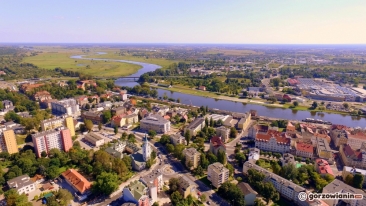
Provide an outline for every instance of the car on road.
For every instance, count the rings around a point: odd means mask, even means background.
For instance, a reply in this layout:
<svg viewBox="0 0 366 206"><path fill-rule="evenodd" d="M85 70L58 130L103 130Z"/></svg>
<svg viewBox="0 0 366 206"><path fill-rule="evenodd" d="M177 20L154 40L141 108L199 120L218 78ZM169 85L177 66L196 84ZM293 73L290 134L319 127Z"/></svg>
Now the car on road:
<svg viewBox="0 0 366 206"><path fill-rule="evenodd" d="M205 202L209 205L210 205L210 201Z"/></svg>

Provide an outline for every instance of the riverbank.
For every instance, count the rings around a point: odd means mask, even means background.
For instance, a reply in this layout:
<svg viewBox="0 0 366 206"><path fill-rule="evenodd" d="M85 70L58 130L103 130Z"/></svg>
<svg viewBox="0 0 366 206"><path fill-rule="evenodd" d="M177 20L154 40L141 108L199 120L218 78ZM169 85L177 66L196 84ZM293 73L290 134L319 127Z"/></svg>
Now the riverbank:
<svg viewBox="0 0 366 206"><path fill-rule="evenodd" d="M347 115L351 116L351 114L347 112L343 112L331 110L326 110L312 109L306 106L301 106L293 107L293 105L288 103L284 104L273 103L273 104L266 101L267 100L259 99L241 99L238 97L232 97L220 95L216 93L194 89L186 88L177 86L169 87L171 88L164 87L160 87L152 83L151 87L169 91L176 92L198 96L209 98L212 98L216 100L223 100L242 103L243 104L250 104L261 105L266 107L275 108L289 109L293 111L308 111L311 113L321 113L336 114ZM360 117L366 117L364 116L357 116Z"/></svg>

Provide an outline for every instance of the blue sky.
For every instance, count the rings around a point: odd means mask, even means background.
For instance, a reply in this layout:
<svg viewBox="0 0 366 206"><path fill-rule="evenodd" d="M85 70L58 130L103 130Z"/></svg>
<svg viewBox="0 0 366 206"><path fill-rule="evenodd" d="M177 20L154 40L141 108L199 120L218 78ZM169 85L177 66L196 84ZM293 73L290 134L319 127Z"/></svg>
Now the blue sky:
<svg viewBox="0 0 366 206"><path fill-rule="evenodd" d="M53 1L27 0L0 0L0 42L29 42L52 43L208 43L279 44L366 44L366 0L226 0L114 0L99 1L73 0Z"/></svg>

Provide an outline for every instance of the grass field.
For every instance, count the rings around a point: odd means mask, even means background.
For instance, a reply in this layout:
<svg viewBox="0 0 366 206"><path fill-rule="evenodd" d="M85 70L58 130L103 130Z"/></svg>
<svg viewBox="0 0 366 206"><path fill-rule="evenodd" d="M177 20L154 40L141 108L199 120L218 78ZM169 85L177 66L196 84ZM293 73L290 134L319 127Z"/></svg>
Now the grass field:
<svg viewBox="0 0 366 206"><path fill-rule="evenodd" d="M242 56L256 54L262 54L262 52L258 52L251 50L246 50L228 49L212 49L205 52L203 53L206 54L221 54L225 55Z"/></svg>
<svg viewBox="0 0 366 206"><path fill-rule="evenodd" d="M23 62L31 63L45 69L53 69L57 67L69 70L76 71L94 76L101 77L117 77L130 75L138 71L142 66L132 64L116 62L109 62L88 60L74 59L69 58L73 53L63 51L62 53L56 52L47 52L41 53L35 56L27 57L23 59ZM86 67L89 65L89 68Z"/></svg>
<svg viewBox="0 0 366 206"><path fill-rule="evenodd" d="M18 145L25 144L25 140L27 135L23 135L17 134L16 137L16 141Z"/></svg>

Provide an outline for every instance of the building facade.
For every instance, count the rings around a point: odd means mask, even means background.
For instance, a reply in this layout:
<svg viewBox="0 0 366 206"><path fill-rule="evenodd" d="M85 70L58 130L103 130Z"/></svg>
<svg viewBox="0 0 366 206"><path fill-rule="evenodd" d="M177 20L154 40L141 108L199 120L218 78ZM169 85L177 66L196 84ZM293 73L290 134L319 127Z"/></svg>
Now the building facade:
<svg viewBox="0 0 366 206"><path fill-rule="evenodd" d="M64 126L64 120L65 122L64 118L59 118L60 117L56 118L48 119L41 121L40 127L41 126L42 131L50 130L60 127Z"/></svg>
<svg viewBox="0 0 366 206"><path fill-rule="evenodd" d="M148 188L148 192L152 202L154 202L158 201L158 193L163 190L164 183L163 181L163 177L161 172L157 170L154 170L150 173L140 178L140 181Z"/></svg>
<svg viewBox="0 0 366 206"><path fill-rule="evenodd" d="M229 177L229 170L222 164L218 162L217 162L208 166L207 175L207 179L211 182L214 187L219 188L224 182L228 181Z"/></svg>
<svg viewBox="0 0 366 206"><path fill-rule="evenodd" d="M10 129L5 129L7 130L0 131L0 152L7 152L10 154L18 153L19 152L15 135L14 130Z"/></svg>
<svg viewBox="0 0 366 206"><path fill-rule="evenodd" d="M91 132L87 134L84 137L85 140L97 147L98 147L104 144L105 142L105 140L101 134L95 132Z"/></svg>
<svg viewBox="0 0 366 206"><path fill-rule="evenodd" d="M273 152L286 153L290 151L291 141L291 139L287 137L284 133L282 133L272 130L268 130L268 132L264 134L262 133L257 133L255 140L255 147L261 149L259 150L269 151Z"/></svg>
<svg viewBox="0 0 366 206"><path fill-rule="evenodd" d="M79 106L76 101L75 99L65 99L55 102L51 102L51 106L52 112L54 115L63 115L76 116L80 115L80 111Z"/></svg>
<svg viewBox="0 0 366 206"><path fill-rule="evenodd" d="M181 144L186 145L186 142L185 137L179 134L173 134L171 135L170 136L170 142L174 145Z"/></svg>
<svg viewBox="0 0 366 206"><path fill-rule="evenodd" d="M246 130L249 127L251 119L251 114L249 113L245 113L246 116L241 118L239 122L238 123L238 128L242 130Z"/></svg>
<svg viewBox="0 0 366 206"><path fill-rule="evenodd" d="M201 130L205 125L205 120L202 118L197 118L191 122L184 130L185 134L188 130L189 131L191 136L196 136L198 131L202 131Z"/></svg>
<svg viewBox="0 0 366 206"><path fill-rule="evenodd" d="M216 128L216 135L221 137L223 142L225 143L229 140L230 136L230 129L224 126L219 126L221 127Z"/></svg>
<svg viewBox="0 0 366 206"><path fill-rule="evenodd" d="M36 190L36 186L35 184L28 175L22 175L7 181L8 188L13 189L11 188L15 189L19 194L27 194Z"/></svg>
<svg viewBox="0 0 366 206"><path fill-rule="evenodd" d="M301 142L297 142L295 147L296 149L296 155L298 156L312 159L313 157L314 149L312 145L313 144L309 144Z"/></svg>
<svg viewBox="0 0 366 206"><path fill-rule="evenodd" d="M150 116L143 118L140 122L140 129L147 131L151 130L155 130L158 133L166 133L170 131L170 121L169 121L158 115L150 115Z"/></svg>
<svg viewBox="0 0 366 206"><path fill-rule="evenodd" d="M194 148L188 148L184 150L183 149L183 153L185 157L185 162L186 166L195 169L199 165L200 161L200 159L201 153L199 152Z"/></svg>

